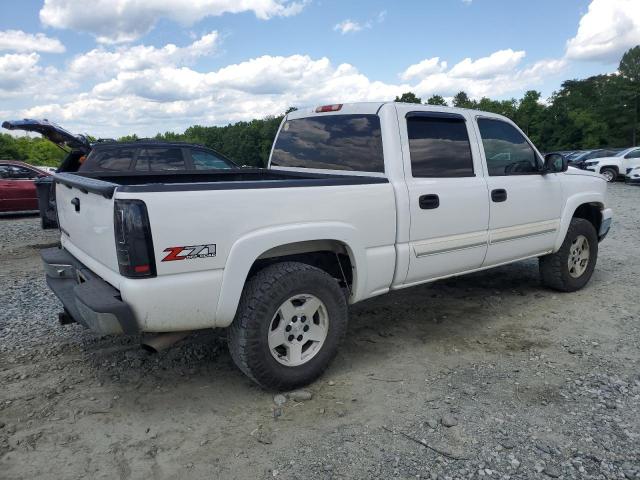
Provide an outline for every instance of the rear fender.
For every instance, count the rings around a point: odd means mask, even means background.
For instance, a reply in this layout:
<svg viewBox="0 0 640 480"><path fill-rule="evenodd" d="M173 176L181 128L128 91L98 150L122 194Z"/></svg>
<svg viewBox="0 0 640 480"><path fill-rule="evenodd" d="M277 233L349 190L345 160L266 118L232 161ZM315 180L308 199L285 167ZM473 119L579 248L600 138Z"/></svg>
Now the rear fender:
<svg viewBox="0 0 640 480"><path fill-rule="evenodd" d="M365 297L367 270L366 255L364 245L359 233L353 226L339 222L322 222L279 226L256 230L242 237L232 246L225 265L221 290L216 315L215 327L226 327L233 321L246 279L253 264L263 253L280 246L300 242L318 240L329 240L341 242L346 245L354 268L352 289L353 293L352 302Z"/></svg>

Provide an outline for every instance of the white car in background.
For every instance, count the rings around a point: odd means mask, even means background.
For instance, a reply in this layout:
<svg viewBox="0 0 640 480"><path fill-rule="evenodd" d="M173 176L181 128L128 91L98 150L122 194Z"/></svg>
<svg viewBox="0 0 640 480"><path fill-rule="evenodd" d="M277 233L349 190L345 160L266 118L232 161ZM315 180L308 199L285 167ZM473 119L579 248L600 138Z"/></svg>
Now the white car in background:
<svg viewBox="0 0 640 480"><path fill-rule="evenodd" d="M640 187L640 166L637 166L632 168L630 172L628 172L625 179L626 183L634 185L639 185Z"/></svg>
<svg viewBox="0 0 640 480"><path fill-rule="evenodd" d="M609 182L613 182L620 176L626 177L629 172L635 167L640 166L640 147L632 147L619 152L614 156L595 159L584 162L584 169L601 174Z"/></svg>

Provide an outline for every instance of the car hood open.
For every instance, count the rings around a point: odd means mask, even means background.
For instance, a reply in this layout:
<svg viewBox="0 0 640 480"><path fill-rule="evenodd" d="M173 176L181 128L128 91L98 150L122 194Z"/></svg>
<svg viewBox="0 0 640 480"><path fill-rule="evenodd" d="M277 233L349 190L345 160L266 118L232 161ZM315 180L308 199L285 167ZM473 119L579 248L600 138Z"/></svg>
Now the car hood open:
<svg viewBox="0 0 640 480"><path fill-rule="evenodd" d="M29 119L22 119L24 120L4 121L1 127L11 130L20 130L37 132L52 142L62 147L66 146L75 150L80 150L87 153L92 149L88 139L82 135L76 135L55 124L45 119L41 120Z"/></svg>

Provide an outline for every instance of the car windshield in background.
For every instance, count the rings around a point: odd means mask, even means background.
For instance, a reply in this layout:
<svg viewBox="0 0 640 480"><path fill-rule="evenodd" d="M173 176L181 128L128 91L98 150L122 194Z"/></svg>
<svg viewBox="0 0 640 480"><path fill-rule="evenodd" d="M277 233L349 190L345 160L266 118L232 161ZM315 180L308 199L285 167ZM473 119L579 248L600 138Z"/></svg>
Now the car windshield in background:
<svg viewBox="0 0 640 480"><path fill-rule="evenodd" d="M271 162L271 166L290 167L299 167L355 171L384 172L381 132L379 116L371 114L360 114L358 115L333 115L287 120L278 135Z"/></svg>

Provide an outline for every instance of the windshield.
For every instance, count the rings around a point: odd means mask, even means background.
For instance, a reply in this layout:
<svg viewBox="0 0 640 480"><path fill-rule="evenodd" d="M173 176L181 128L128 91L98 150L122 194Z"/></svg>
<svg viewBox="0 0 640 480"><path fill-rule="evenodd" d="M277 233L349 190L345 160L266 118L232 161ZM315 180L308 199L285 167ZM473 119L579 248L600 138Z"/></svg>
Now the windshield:
<svg viewBox="0 0 640 480"><path fill-rule="evenodd" d="M635 149L633 148L629 148L619 152L614 155L616 157L623 157Z"/></svg>

